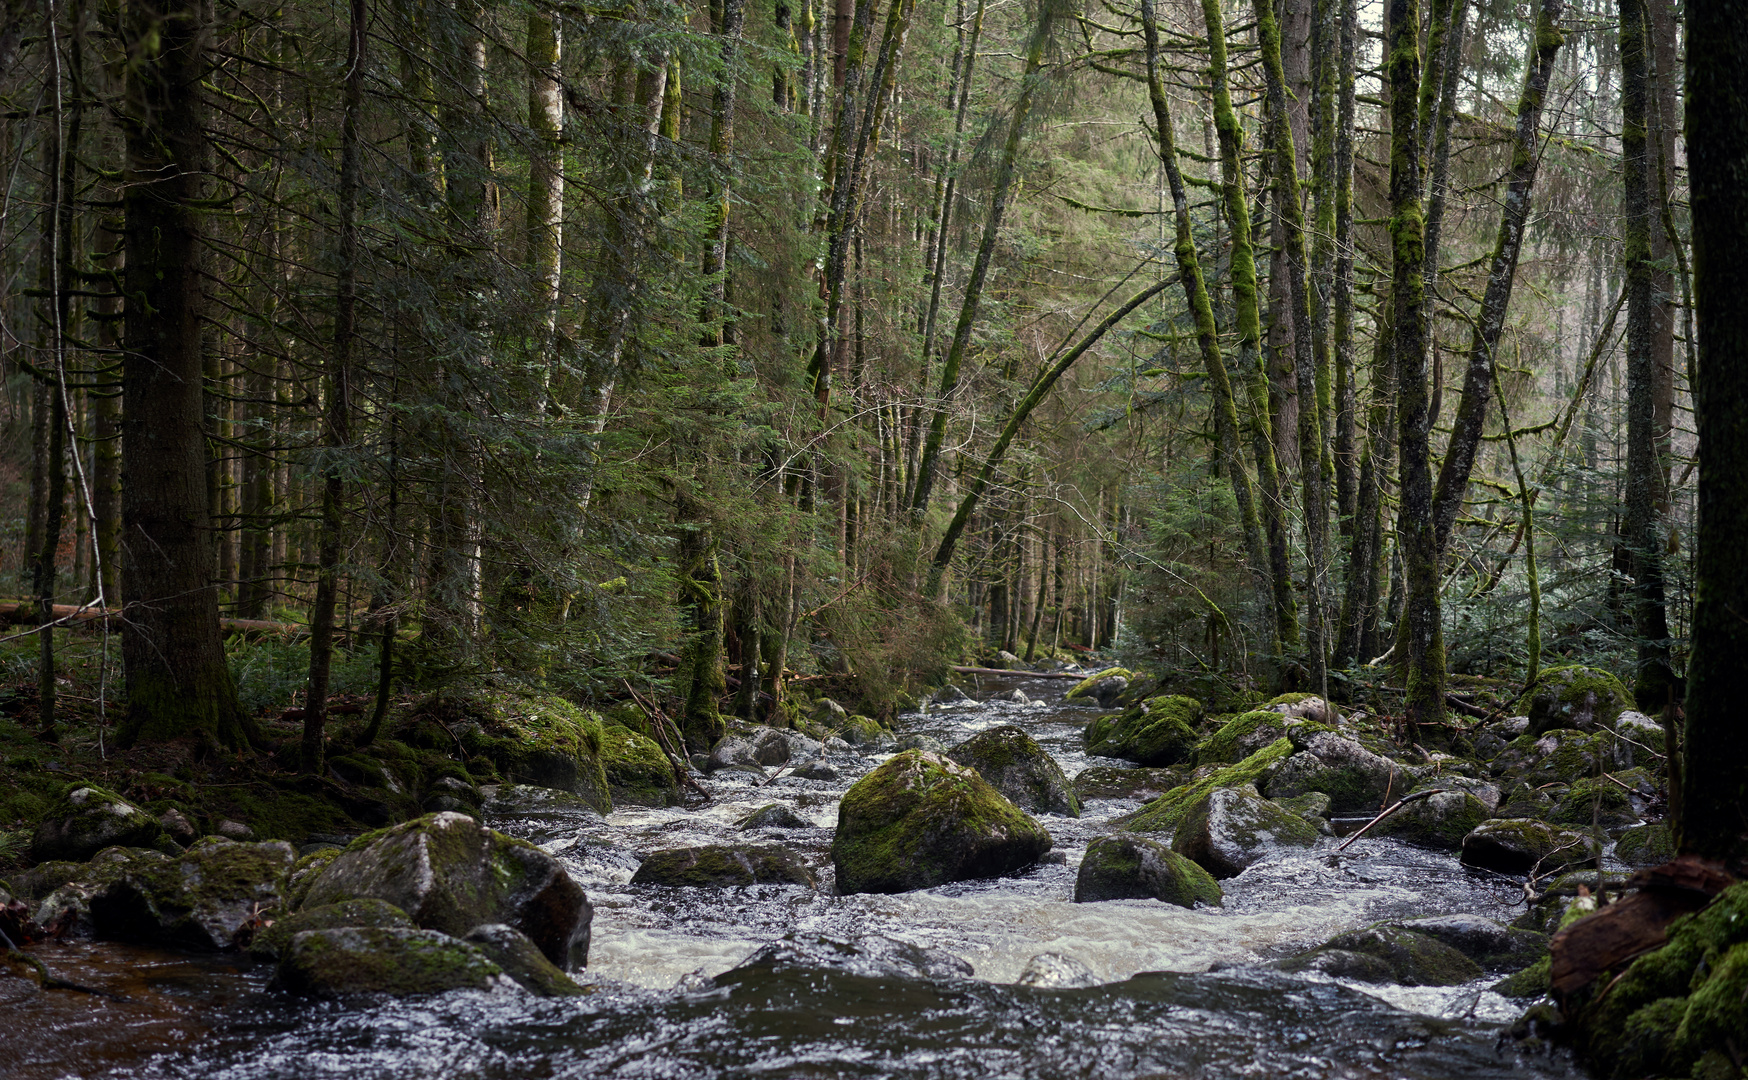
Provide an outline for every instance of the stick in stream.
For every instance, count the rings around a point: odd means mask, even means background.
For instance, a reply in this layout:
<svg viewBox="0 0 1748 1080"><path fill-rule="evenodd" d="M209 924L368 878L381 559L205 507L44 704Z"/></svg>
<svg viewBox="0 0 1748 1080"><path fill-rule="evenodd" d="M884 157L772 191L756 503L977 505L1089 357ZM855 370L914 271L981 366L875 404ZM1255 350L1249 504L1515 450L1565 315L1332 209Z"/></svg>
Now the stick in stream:
<svg viewBox="0 0 1748 1080"><path fill-rule="evenodd" d="M1374 826L1409 804L1423 800L1438 794L1446 793L1451 789L1437 789L1408 795L1382 811L1375 817L1335 849L1338 854L1360 838Z"/></svg>
<svg viewBox="0 0 1748 1080"><path fill-rule="evenodd" d="M691 778L685 767L685 759L676 753L669 741L664 723L665 713L652 702L646 703L630 685L628 681L621 679L622 683L634 701L649 719L657 740L669 760L677 781L683 786L691 788L707 801L711 800L710 794Z"/></svg>

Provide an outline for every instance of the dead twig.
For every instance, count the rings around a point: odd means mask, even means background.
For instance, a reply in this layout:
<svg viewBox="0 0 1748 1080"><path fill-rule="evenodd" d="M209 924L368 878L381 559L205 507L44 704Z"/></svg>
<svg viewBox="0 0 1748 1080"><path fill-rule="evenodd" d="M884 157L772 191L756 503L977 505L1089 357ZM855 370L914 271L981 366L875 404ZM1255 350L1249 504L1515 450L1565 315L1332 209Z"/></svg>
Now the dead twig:
<svg viewBox="0 0 1748 1080"><path fill-rule="evenodd" d="M1423 800L1437 794L1445 793L1451 789L1437 789L1409 794L1380 813L1335 849L1338 854L1360 838L1374 826L1409 804Z"/></svg>

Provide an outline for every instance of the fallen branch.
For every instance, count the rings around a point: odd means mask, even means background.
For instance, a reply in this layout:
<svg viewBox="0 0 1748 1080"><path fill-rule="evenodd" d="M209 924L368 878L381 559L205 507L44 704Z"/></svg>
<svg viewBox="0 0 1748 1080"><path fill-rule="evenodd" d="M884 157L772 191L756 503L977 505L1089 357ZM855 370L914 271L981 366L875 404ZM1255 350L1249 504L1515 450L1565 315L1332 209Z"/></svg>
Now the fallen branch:
<svg viewBox="0 0 1748 1080"><path fill-rule="evenodd" d="M695 791L708 802L712 798L708 791L691 778L686 766L686 760L675 751L668 738L664 722L668 719L663 710L652 702L646 702L626 680L622 679L622 684L635 703L649 720L658 742L667 756L678 783Z"/></svg>
<svg viewBox="0 0 1748 1080"><path fill-rule="evenodd" d="M1398 811L1408 804L1426 799L1437 794L1446 793L1451 789L1437 789L1414 793L1404 797L1380 813L1335 849L1338 854L1360 838L1374 826Z"/></svg>

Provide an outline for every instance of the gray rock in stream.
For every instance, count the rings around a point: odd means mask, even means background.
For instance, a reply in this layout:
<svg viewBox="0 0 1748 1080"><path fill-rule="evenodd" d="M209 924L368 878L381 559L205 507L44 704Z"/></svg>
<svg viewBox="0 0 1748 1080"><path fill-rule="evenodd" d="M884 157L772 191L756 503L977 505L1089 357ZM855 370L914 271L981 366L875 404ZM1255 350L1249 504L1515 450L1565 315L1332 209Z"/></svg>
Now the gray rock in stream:
<svg viewBox="0 0 1748 1080"><path fill-rule="evenodd" d="M1392 925L1435 939L1459 951L1488 971L1513 970L1527 966L1548 953L1549 938L1546 934L1505 926L1493 920L1476 915L1460 913L1399 921Z"/></svg>
<svg viewBox="0 0 1748 1080"><path fill-rule="evenodd" d="M1463 838L1461 860L1465 865L1476 866L1511 874L1526 873L1538 868L1544 874L1593 862L1600 847L1598 840L1587 833L1559 828L1543 822L1528 819L1496 820L1483 822Z"/></svg>
<svg viewBox="0 0 1748 1080"><path fill-rule="evenodd" d="M1060 953L1046 952L1032 957L1017 981L1018 985L1043 988L1079 988L1099 985L1100 981L1090 968L1078 960Z"/></svg>
<svg viewBox="0 0 1748 1080"><path fill-rule="evenodd" d="M380 993L398 997L426 995L458 989L488 989L509 983L506 973L479 948L434 930L344 928L307 931L294 935L277 971L276 984L291 994L308 997L331 998Z"/></svg>
<svg viewBox="0 0 1748 1080"><path fill-rule="evenodd" d="M795 968L831 968L872 978L969 978L973 973L972 965L948 952L876 935L853 938L843 938L819 934L796 933L762 947L729 971L717 976L714 981L718 985L732 984L740 976L755 970L781 970Z"/></svg>
<svg viewBox="0 0 1748 1080"><path fill-rule="evenodd" d="M483 924L472 929L463 939L483 953L517 983L536 995L550 997L585 995L587 991L549 961L528 937L515 928L502 924Z"/></svg>
<svg viewBox="0 0 1748 1080"><path fill-rule="evenodd" d="M811 823L802 818L787 806L779 803L772 803L758 808L738 823L737 827L743 831L759 829L805 829L814 827Z"/></svg>
<svg viewBox="0 0 1748 1080"><path fill-rule="evenodd" d="M1219 906L1223 898L1220 886L1206 870L1156 841L1133 835L1099 837L1090 843L1078 870L1073 901L1083 903L1122 899L1151 899L1192 909L1198 903Z"/></svg>
<svg viewBox="0 0 1748 1080"><path fill-rule="evenodd" d="M1079 818L1081 811L1079 798L1056 762L1031 736L1017 726L1003 725L982 732L948 750L945 756L959 764L974 768L984 779L1022 810Z"/></svg>
<svg viewBox="0 0 1748 1080"><path fill-rule="evenodd" d="M1316 971L1335 977L1375 983L1389 982L1413 986L1455 986L1481 978L1482 969L1461 951L1429 935L1386 923L1336 936L1320 947L1270 966L1289 972Z"/></svg>
<svg viewBox="0 0 1748 1080"><path fill-rule="evenodd" d="M1299 815L1257 794L1252 786L1236 788L1216 788L1187 811L1174 834L1171 849L1206 869L1217 878L1233 877L1262 860L1279 846L1309 847L1317 842L1318 830Z"/></svg>
<svg viewBox="0 0 1748 1080"><path fill-rule="evenodd" d="M721 888L757 884L789 884L815 887L816 882L812 873L798 856L782 847L773 845L730 845L712 844L656 851L647 857L631 880L631 884L685 887Z"/></svg>
<svg viewBox="0 0 1748 1080"><path fill-rule="evenodd" d="M206 951L222 951L235 945L240 930L279 905L285 892L286 878L298 856L286 842L238 843L210 836L174 860L140 861L90 896L89 909L93 929L98 938L164 945Z"/></svg>
<svg viewBox="0 0 1748 1080"><path fill-rule="evenodd" d="M1414 778L1407 768L1367 749L1359 743L1327 730L1309 730L1313 725L1306 725L1289 731L1295 752L1280 765L1268 782L1267 794L1274 798L1287 798L1314 791L1330 794L1334 813L1354 813L1378 809L1388 791L1405 791Z"/></svg>

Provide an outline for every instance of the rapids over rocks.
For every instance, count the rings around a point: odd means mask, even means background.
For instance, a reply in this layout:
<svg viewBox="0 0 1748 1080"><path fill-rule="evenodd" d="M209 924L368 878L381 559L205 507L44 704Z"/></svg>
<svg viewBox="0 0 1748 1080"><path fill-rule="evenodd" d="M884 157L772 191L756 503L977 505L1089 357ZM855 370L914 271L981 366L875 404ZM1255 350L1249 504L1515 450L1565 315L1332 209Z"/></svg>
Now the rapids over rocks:
<svg viewBox="0 0 1748 1080"><path fill-rule="evenodd" d="M1525 1057L1504 1032L1521 1008L1485 989L1495 978L1444 988L1373 985L1254 966L1314 947L1337 933L1385 919L1467 912L1509 922L1522 889L1513 881L1460 866L1455 856L1366 836L1337 857L1334 839L1282 850L1224 882L1224 907L1191 910L1146 899L1072 904L1076 868L1088 844L1138 804L1089 798L1079 819L1040 815L1059 856L1014 876L894 895L833 896L829 849L842 793L887 755L830 754L834 781L721 770L706 782L714 801L700 809L626 807L603 818L584 808L526 807L489 817L490 826L537 843L563 863L596 905L585 997L537 1000L517 992L459 991L420 1000L299 1003L267 990L270 971L231 958L195 960L110 943L78 944L43 954L53 975L128 998L45 993L6 1010L0 1075L12 1077L284 1078L717 1077L1210 1077L1407 1078L1583 1076L1563 1055ZM1061 701L1063 684L1016 675L983 680L970 701L900 717L899 732L952 745L998 724L1023 726L1072 776L1089 765L1125 764L1084 754L1080 732L1097 710ZM641 857L663 848L749 841L783 844L801 855L821 881L817 891L800 884L701 889L630 884ZM874 956L828 963L818 939L854 940L871 934L941 952L934 978L900 973ZM737 824L755 809L777 802L809 827L740 831ZM1016 687L1041 703L998 700Z"/></svg>

